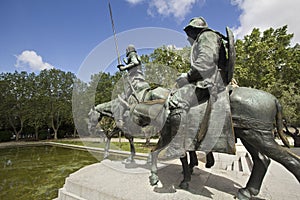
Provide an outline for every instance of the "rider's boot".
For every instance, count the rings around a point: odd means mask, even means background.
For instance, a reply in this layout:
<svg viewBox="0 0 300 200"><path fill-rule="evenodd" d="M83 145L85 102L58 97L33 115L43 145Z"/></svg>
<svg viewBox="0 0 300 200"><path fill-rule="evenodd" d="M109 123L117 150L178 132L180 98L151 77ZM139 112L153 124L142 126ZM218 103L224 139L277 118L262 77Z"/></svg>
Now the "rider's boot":
<svg viewBox="0 0 300 200"><path fill-rule="evenodd" d="M159 159L166 160L182 157L185 153L186 152L185 145L186 123L186 111L183 109L176 109L172 110L162 131L162 137L170 138L169 145L166 141L167 146L163 149L162 150L159 155Z"/></svg>

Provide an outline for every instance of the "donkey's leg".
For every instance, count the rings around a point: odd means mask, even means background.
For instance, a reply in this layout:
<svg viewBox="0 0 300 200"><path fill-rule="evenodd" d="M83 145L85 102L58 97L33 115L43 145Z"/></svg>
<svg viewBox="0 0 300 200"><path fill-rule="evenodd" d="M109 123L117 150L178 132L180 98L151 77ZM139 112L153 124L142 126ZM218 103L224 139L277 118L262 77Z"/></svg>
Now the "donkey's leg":
<svg viewBox="0 0 300 200"><path fill-rule="evenodd" d="M184 177L179 186L180 188L185 189L187 190L189 186L189 185L188 181L189 183L191 179L191 174L190 169L188 163L187 154L186 154L182 157L180 157L180 160L182 164L183 174Z"/></svg>
<svg viewBox="0 0 300 200"><path fill-rule="evenodd" d="M190 161L189 166L190 172L192 175L193 171L194 166L198 166L198 161L196 153L196 151L189 151L189 155Z"/></svg>
<svg viewBox="0 0 300 200"><path fill-rule="evenodd" d="M150 156L148 157L151 162L151 174L149 177L150 183L152 186L158 184L159 180L159 178L157 174L158 172L157 164L158 156L162 149L170 140L171 139L167 137L170 136L166 133L170 133L168 131L169 125L167 122L164 126L164 127L161 132L161 135L156 145L151 151Z"/></svg>
<svg viewBox="0 0 300 200"><path fill-rule="evenodd" d="M155 147L152 149L150 158L151 158L152 163L151 166L151 176L149 177L151 185L156 185L159 181L159 179L157 173L157 162L159 153L163 150L164 147L169 144L172 139L171 130L170 118L168 117L166 122L164 125L164 126L161 131L161 134L157 143Z"/></svg>
<svg viewBox="0 0 300 200"><path fill-rule="evenodd" d="M155 150L151 151L150 155L151 161L151 175L149 177L150 184L153 186L158 184L159 180L159 178L157 174L158 173L157 162L159 151L160 150L153 151Z"/></svg>
<svg viewBox="0 0 300 200"><path fill-rule="evenodd" d="M251 145L246 141L242 139L241 140L243 144L247 150L251 155L253 162L253 166L251 174L245 188L240 189L238 192L238 198L241 199L250 199L253 194L254 196L258 194L261 188L262 182L267 170L270 163L270 159L264 155L260 153Z"/></svg>
<svg viewBox="0 0 300 200"><path fill-rule="evenodd" d="M267 134L262 135L265 146L259 146L260 148L260 152L261 152L270 158L280 163L281 164L288 170L297 178L298 182L300 182L300 157L291 152L287 149L281 146L274 140L273 135L271 132L267 135Z"/></svg>
<svg viewBox="0 0 300 200"><path fill-rule="evenodd" d="M271 131L262 131L248 130L244 130L240 136L243 141L249 144L244 145L253 157L251 158L256 159L256 166L261 166L259 167L253 167L251 175L247 185L252 188L254 188L249 191L254 195L259 192L262 180L266 170L266 165L267 167L270 162L268 158L270 158L280 163L288 169L298 180L300 183L300 158L296 155L284 148L279 145L274 139L273 135ZM260 169L263 172L259 172ZM254 163L255 165L255 160L254 159Z"/></svg>
<svg viewBox="0 0 300 200"><path fill-rule="evenodd" d="M270 131L260 131L262 132L255 131L248 134L253 136L247 136L247 142L257 149L258 149L258 151L270 158L280 163L295 176L300 183L300 157L289 151L288 149L284 148L277 143L274 139L273 133Z"/></svg>
<svg viewBox="0 0 300 200"><path fill-rule="evenodd" d="M215 162L214 157L212 152L208 152L206 155L206 162L205 167L207 168L211 168L214 164Z"/></svg>

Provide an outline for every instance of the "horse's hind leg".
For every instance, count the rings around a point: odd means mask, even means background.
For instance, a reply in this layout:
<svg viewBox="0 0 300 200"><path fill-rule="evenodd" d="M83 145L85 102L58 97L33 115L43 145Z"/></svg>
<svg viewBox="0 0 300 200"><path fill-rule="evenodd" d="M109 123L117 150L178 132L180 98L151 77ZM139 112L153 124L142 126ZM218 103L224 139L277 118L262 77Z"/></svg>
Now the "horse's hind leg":
<svg viewBox="0 0 300 200"><path fill-rule="evenodd" d="M245 188L240 189L238 192L238 198L241 199L247 199L251 198L252 195L256 196L259 192L262 184L262 182L267 170L270 163L270 159L265 156L266 155L261 154L251 145L246 141L242 139L241 140L243 144L247 150L251 155L253 161L253 165L252 172L248 181Z"/></svg>

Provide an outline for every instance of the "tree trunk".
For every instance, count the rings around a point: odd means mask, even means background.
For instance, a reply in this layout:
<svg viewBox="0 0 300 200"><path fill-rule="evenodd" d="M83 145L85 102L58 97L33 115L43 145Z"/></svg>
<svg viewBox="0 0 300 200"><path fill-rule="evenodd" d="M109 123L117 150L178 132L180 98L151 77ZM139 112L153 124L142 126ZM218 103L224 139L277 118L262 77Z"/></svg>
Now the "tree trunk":
<svg viewBox="0 0 300 200"><path fill-rule="evenodd" d="M57 125L55 128L55 122L54 117L52 117L52 121L51 121L53 132L54 130L54 138L55 140L58 139L57 135L60 124L59 119L59 113L57 117L56 124Z"/></svg>
<svg viewBox="0 0 300 200"><path fill-rule="evenodd" d="M8 117L9 122L14 131L14 133L16 136L16 141L18 141L20 137L21 131L22 133L24 121L20 119L20 130L17 130L16 126L14 124L11 119L11 117Z"/></svg>
<svg viewBox="0 0 300 200"><path fill-rule="evenodd" d="M39 139L38 136L38 127L35 127L35 139L38 140Z"/></svg>
<svg viewBox="0 0 300 200"><path fill-rule="evenodd" d="M76 138L77 130L75 126L74 125L73 137Z"/></svg>
<svg viewBox="0 0 300 200"><path fill-rule="evenodd" d="M57 134L58 130L53 128L54 132L54 139L57 140L58 139Z"/></svg>

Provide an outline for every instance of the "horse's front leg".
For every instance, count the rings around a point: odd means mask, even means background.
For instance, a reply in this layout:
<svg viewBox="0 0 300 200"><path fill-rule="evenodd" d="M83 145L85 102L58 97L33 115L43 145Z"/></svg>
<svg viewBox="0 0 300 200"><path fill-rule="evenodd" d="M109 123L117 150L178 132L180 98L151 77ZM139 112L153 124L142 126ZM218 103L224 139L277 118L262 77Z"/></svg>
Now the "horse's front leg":
<svg viewBox="0 0 300 200"><path fill-rule="evenodd" d="M131 135L125 134L125 138L128 139L128 140L130 144L130 152L131 152L129 156L125 161L127 163L131 163L135 162L134 158L136 153L134 143L134 139Z"/></svg>
<svg viewBox="0 0 300 200"><path fill-rule="evenodd" d="M104 152L104 159L108 159L110 146L111 138L118 132L118 128L116 126L112 131L108 133L106 131L106 136L107 138L105 147Z"/></svg>
<svg viewBox="0 0 300 200"><path fill-rule="evenodd" d="M111 137L107 137L107 138L104 151L104 159L108 159L109 153L110 144L111 140Z"/></svg>

